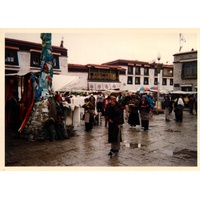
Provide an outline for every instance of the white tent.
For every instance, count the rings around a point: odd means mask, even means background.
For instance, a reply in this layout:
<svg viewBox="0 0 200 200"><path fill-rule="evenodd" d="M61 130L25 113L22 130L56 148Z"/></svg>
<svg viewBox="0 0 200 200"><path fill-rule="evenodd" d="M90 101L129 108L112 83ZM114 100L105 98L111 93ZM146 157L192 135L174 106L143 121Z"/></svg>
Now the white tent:
<svg viewBox="0 0 200 200"><path fill-rule="evenodd" d="M55 75L54 73L53 77L52 88L53 91L65 91L69 90L68 86L74 85L78 83L79 83L80 79L78 76L62 75ZM5 74L5 76L24 76L29 73L31 73L30 71L28 72L20 72L9 74Z"/></svg>
<svg viewBox="0 0 200 200"><path fill-rule="evenodd" d="M194 91L183 91L177 90L179 91L174 91L170 93L173 94L187 94L185 95L195 94L198 92Z"/></svg>
<svg viewBox="0 0 200 200"><path fill-rule="evenodd" d="M80 79L78 76L61 75L53 75L52 90L55 91L65 91L69 90L69 86L74 85L78 83L79 83Z"/></svg>

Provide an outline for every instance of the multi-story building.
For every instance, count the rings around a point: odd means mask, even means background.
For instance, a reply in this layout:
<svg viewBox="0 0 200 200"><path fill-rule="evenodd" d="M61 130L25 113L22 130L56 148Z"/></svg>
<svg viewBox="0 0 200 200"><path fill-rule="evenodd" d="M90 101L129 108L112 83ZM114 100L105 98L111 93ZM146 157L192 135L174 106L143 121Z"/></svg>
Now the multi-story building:
<svg viewBox="0 0 200 200"><path fill-rule="evenodd" d="M117 60L101 64L102 65L92 64L83 65L77 64L68 64L68 50L62 47L52 46L53 62L54 63L53 68L54 74L60 74L65 75L78 76L80 81L75 85L70 86L69 89L78 89L93 90L97 91L102 90L113 90L111 89L130 90L135 91L142 86L150 87L157 86L159 81L159 86L160 91L171 91L173 88L173 65L163 64L160 74L159 80L158 82L157 63L152 64L147 62L135 60ZM40 57L42 46L38 43L6 38L5 41L5 74L12 73L25 74L29 72L39 73L40 69Z"/></svg>
<svg viewBox="0 0 200 200"><path fill-rule="evenodd" d="M125 69L122 68L118 66L103 65L91 64L84 65L74 64L69 64L68 67L68 71L70 75L75 75L80 77L80 82L71 88L80 90L81 89L93 91L111 90L114 89L120 89L121 85L120 80L120 76L125 73Z"/></svg>
<svg viewBox="0 0 200 200"><path fill-rule="evenodd" d="M138 91L136 90L142 86L144 86L150 88L158 85L158 82L160 83L159 86L160 91L169 91L173 90L173 65L163 64L160 72L159 82L158 80L158 74L157 69L158 63L150 63L142 61L134 60L123 60L119 59L121 60L117 60L109 62L102 64L110 65L114 65L119 66L126 70L125 74L120 76L121 87L122 88L120 89Z"/></svg>
<svg viewBox="0 0 200 200"><path fill-rule="evenodd" d="M15 73L19 72L19 74L25 74L29 72L39 72L40 70L40 59L42 48L42 44L19 40L7 38L5 38L5 74ZM53 62L53 68L54 74L67 74L68 72L68 50L65 48L56 46L52 46Z"/></svg>
<svg viewBox="0 0 200 200"><path fill-rule="evenodd" d="M183 52L177 53L173 55L174 57L174 91L197 91L197 51L192 50L188 52Z"/></svg>

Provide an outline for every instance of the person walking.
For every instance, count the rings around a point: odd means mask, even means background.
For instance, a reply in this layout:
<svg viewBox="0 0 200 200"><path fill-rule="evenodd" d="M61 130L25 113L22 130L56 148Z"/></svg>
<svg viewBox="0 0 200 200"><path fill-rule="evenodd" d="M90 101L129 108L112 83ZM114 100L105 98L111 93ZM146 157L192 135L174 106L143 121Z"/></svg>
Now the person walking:
<svg viewBox="0 0 200 200"><path fill-rule="evenodd" d="M138 111L139 107L139 102L136 98L135 95L130 96L132 97L131 100L130 99L128 106L129 104L129 110L130 114L129 115L128 122L130 126L131 127L129 128L136 127L136 125L140 125L139 115Z"/></svg>
<svg viewBox="0 0 200 200"><path fill-rule="evenodd" d="M174 112L175 112L176 120L178 122L182 122L183 118L183 114L184 104L181 94L179 97L180 98L178 98L176 103Z"/></svg>
<svg viewBox="0 0 200 200"><path fill-rule="evenodd" d="M99 114L100 112L103 117L104 115L104 107L103 109L104 95L103 97L102 92L98 92L100 93L97 95L97 104L96 102L97 109L97 111Z"/></svg>
<svg viewBox="0 0 200 200"><path fill-rule="evenodd" d="M63 120L64 118L64 108L62 102L62 100L60 94L56 94L55 96L56 108L56 116L55 125L56 129L57 139L62 140L67 139L69 138L67 134L66 133L66 132Z"/></svg>
<svg viewBox="0 0 200 200"><path fill-rule="evenodd" d="M106 109L108 104L110 103L110 96L107 96L104 100L104 104L103 102L104 107L104 111L105 117L104 115L105 119L104 117L105 121L105 127L107 127L108 123L108 116L107 109Z"/></svg>
<svg viewBox="0 0 200 200"><path fill-rule="evenodd" d="M148 97L149 102L150 106L150 117L154 116L153 115L155 104L155 100L152 94L151 93Z"/></svg>
<svg viewBox="0 0 200 200"><path fill-rule="evenodd" d="M168 93L165 97L164 103L165 111L165 120L166 122L170 122L169 116L171 108L171 103L170 98Z"/></svg>
<svg viewBox="0 0 200 200"><path fill-rule="evenodd" d="M197 92L195 95L194 101L196 116L197 114Z"/></svg>
<svg viewBox="0 0 200 200"><path fill-rule="evenodd" d="M149 126L149 117L150 107L147 97L148 99L147 95L143 95L140 103L139 108L141 120L141 124L144 129L144 131L148 130Z"/></svg>
<svg viewBox="0 0 200 200"><path fill-rule="evenodd" d="M190 95L189 98L188 107L189 105L189 112L192 116L193 115L194 101L193 95Z"/></svg>
<svg viewBox="0 0 200 200"><path fill-rule="evenodd" d="M123 109L121 103L117 102L116 98L117 97L113 94L110 95L110 100L111 102L107 104L106 110L108 122L108 143L112 144L111 145L111 148L109 153L107 154L112 157L113 153L119 152L120 148L120 143L122 140L121 132L122 116Z"/></svg>
<svg viewBox="0 0 200 200"><path fill-rule="evenodd" d="M84 116L85 126L85 130L86 132L90 132L92 130L94 121L94 108L95 110L94 104L90 102L88 98L85 98L84 101L84 105L83 103L82 108L84 108Z"/></svg>

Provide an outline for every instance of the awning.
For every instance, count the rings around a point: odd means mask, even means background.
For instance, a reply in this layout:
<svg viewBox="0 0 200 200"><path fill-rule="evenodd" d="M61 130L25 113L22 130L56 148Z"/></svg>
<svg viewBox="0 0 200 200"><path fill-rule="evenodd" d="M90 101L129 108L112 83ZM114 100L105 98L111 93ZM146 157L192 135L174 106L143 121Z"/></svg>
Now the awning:
<svg viewBox="0 0 200 200"><path fill-rule="evenodd" d="M69 90L69 86L79 83L80 79L78 76L62 75L53 75L52 90L55 91L65 91Z"/></svg>
<svg viewBox="0 0 200 200"><path fill-rule="evenodd" d="M69 86L79 83L80 79L78 76L62 75L55 75L54 73L53 77L52 88L53 91L67 91ZM32 73L30 72L17 72L19 73L5 74L5 76L24 76L29 73Z"/></svg>
<svg viewBox="0 0 200 200"><path fill-rule="evenodd" d="M16 73L5 74L5 76L24 76L29 73L32 73L30 71L28 72L20 72L20 71Z"/></svg>
<svg viewBox="0 0 200 200"><path fill-rule="evenodd" d="M189 94L187 95L192 94L196 94L198 92L194 91L182 91L178 90L178 91L169 92L172 94Z"/></svg>

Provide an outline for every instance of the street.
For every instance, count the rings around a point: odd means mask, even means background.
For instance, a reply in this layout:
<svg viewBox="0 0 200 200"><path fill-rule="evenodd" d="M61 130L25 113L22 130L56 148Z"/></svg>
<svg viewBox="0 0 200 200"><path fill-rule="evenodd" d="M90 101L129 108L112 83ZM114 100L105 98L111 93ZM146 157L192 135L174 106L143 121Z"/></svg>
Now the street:
<svg viewBox="0 0 200 200"><path fill-rule="evenodd" d="M154 114L149 123L149 130L145 131L139 126L131 129L126 121L122 129L122 140L120 152L112 157L107 156L111 146L107 141L107 129L104 125L104 119L102 119L102 126L95 125L91 132L84 132L84 121L75 130L75 135L69 139L63 140L58 140L53 142L43 141L29 141L20 137L6 129L5 144L5 168L10 167L52 167L56 166L65 167L134 167L156 167L197 167L197 114L191 115L185 109L183 117L183 122L179 123L174 120L174 111L170 116L171 122L165 122L164 118L164 114Z"/></svg>

